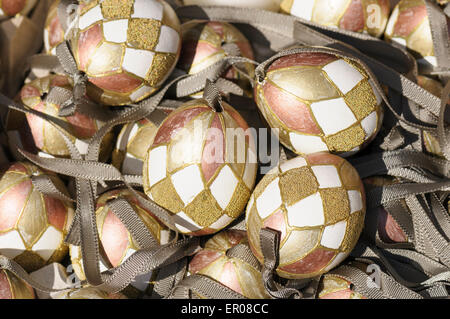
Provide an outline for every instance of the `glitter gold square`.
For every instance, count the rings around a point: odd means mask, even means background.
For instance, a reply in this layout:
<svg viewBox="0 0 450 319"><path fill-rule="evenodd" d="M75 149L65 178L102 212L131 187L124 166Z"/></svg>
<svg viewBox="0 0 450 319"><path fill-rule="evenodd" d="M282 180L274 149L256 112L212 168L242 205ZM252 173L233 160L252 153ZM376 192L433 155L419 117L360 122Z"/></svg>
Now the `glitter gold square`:
<svg viewBox="0 0 450 319"><path fill-rule="evenodd" d="M353 249L357 242L362 231L364 224L364 216L362 210L351 214L347 221L347 227L345 236L341 246L340 250L344 252L348 252Z"/></svg>
<svg viewBox="0 0 450 319"><path fill-rule="evenodd" d="M214 197L209 190L205 190L198 194L195 198L184 210L187 216L188 216L195 222L199 225L204 227L208 227L216 221L223 215L223 211L221 210Z"/></svg>
<svg viewBox="0 0 450 319"><path fill-rule="evenodd" d="M374 111L377 105L377 101L376 97L368 80L364 79L349 92L345 96L344 98L347 104L353 112L358 120L362 120L367 116Z"/></svg>
<svg viewBox="0 0 450 319"><path fill-rule="evenodd" d="M149 50L153 51L158 43L160 33L161 23L160 21L148 19L129 19L129 24L127 32L127 44L137 49Z"/></svg>
<svg viewBox="0 0 450 319"><path fill-rule="evenodd" d="M281 175L280 180L280 187L282 199L286 205L290 206L307 197L317 192L318 184L316 179L312 171L307 167L300 167L302 168L292 169Z"/></svg>
<svg viewBox="0 0 450 319"><path fill-rule="evenodd" d="M330 151L334 151L338 150L342 152L348 152L358 146L363 145L365 137L365 132L359 124L353 126L342 131L338 133L324 138L327 145Z"/></svg>
<svg viewBox="0 0 450 319"><path fill-rule="evenodd" d="M225 213L229 216L233 218L236 218L241 215L241 214L244 210L250 196L250 192L246 186L241 180L236 187L233 195L228 205L225 210Z"/></svg>
<svg viewBox="0 0 450 319"><path fill-rule="evenodd" d="M149 73L146 78L149 80L149 85L153 87L160 85L164 78L168 73L175 62L175 55L168 53L156 53L154 57L151 69Z"/></svg>
<svg viewBox="0 0 450 319"><path fill-rule="evenodd" d="M323 189L319 190L322 199L324 210L325 220L325 224L328 225L334 224L340 221L344 220L349 216L350 208L347 192L344 188L330 188L328 189Z"/></svg>
<svg viewBox="0 0 450 319"><path fill-rule="evenodd" d="M169 177L167 177L155 185L151 189L151 193L154 200L157 204L162 206L167 209L173 213L178 213L184 208L184 204L180 198Z"/></svg>
<svg viewBox="0 0 450 319"><path fill-rule="evenodd" d="M101 4L101 10L104 18L109 19L126 19L130 17L132 13L134 2L134 0L104 0Z"/></svg>

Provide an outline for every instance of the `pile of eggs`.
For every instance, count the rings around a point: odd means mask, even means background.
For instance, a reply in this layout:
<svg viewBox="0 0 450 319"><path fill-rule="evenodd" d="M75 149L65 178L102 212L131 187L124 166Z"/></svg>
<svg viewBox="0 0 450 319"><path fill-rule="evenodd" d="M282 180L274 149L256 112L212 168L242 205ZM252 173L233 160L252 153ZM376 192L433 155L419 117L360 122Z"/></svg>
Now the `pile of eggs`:
<svg viewBox="0 0 450 319"><path fill-rule="evenodd" d="M146 118L127 124L105 136L100 149L100 161L109 161L124 174L142 176L142 194L171 214L177 231L187 236L211 236L202 249L190 259L188 275L206 276L248 298L269 298L262 279L261 269L266 257L261 246L261 229L273 229L279 234L279 262L275 271L278 276L288 279L308 279L324 274L337 267L348 257L358 241L365 223L366 205L365 190L357 171L345 158L354 155L369 145L381 129L384 115L382 95L377 80L371 77L362 64L341 56L339 52L316 47L305 48L276 58L268 65L263 78L255 79L255 65L242 62L240 70L231 66L221 76L238 85L253 98L262 118L284 147L293 152L294 157L278 164L260 179L256 137L240 112L241 106L225 99L216 107L199 92L192 94L178 108L158 109ZM250 39L235 25L226 22L193 20L181 23L172 6L163 0L86 0L79 3L70 38L61 25L58 14L59 0L55 0L49 10L44 29L45 53L56 56L56 47L68 40L78 70L88 77L86 100L108 110L122 109L143 101L158 92L174 73L196 74L228 57L226 47L235 46L240 56L252 60L255 56ZM61 262L68 251L77 277L85 280L81 247L64 244L74 213L73 204L40 192L33 183L36 176L47 175L63 193L68 193L64 180L21 159L17 152L12 152L18 161L7 165L0 178L0 253L18 263L28 271L33 271L53 262ZM425 0L402 0L393 8L388 0L355 1L351 0L177 0L177 5L230 6L266 10L294 16L305 22L328 28L362 33L402 45L412 52L420 64L437 66ZM127 201L159 245L167 244L175 234L150 211L142 206L129 189L107 189L97 198L95 213L99 238L105 255L100 266L102 271L121 265L140 248L126 227L107 205L120 197ZM73 91L74 81L67 75L51 74L25 84L17 97L26 107L58 120L82 155L86 154L90 140L104 124L79 110L70 116L59 116L62 105L48 98L54 90ZM10 111L6 125L10 146L33 150L43 157L70 158L70 153L59 131L48 121L30 113L22 118ZM32 289L9 271L0 270L0 299L35 298ZM333 275L322 278L319 298L365 298L351 290L351 283ZM404 243L409 239L388 211L378 208L378 233L387 242ZM36 1L0 0L0 19L29 12ZM134 297L150 292L157 273L151 272L137 277L123 295ZM109 295L90 286L60 294L62 299L125 298L122 294ZM237 246L250 250L255 258L256 264L227 254ZM440 83L430 78L419 77L418 83L438 96L442 90ZM246 231L228 230L228 226L245 214ZM430 135L427 149L439 155ZM365 180L369 188L381 181ZM1 289L7 281L14 283L7 289Z"/></svg>

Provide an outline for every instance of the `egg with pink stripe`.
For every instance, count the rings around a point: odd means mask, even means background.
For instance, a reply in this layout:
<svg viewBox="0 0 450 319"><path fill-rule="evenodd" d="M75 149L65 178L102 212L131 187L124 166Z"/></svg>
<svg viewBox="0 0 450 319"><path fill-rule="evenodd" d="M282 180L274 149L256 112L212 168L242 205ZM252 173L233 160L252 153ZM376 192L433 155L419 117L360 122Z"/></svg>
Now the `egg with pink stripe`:
<svg viewBox="0 0 450 319"><path fill-rule="evenodd" d="M73 210L72 203L41 193L34 185L31 179L35 176L47 175L59 190L67 195L67 191L63 183L55 174L44 172L33 164L22 162L11 163L2 173L0 181L0 254L14 260L28 271L33 271L53 262L60 262L67 253L68 249L64 241L73 216Z"/></svg>
<svg viewBox="0 0 450 319"><path fill-rule="evenodd" d="M430 23L425 0L401 0L393 10L388 22L385 32L385 39L389 41L395 42L407 48L417 59L419 66L426 68L431 68L437 66L437 62ZM447 23L445 27L450 31L450 20L447 16ZM448 40L450 42L450 34Z"/></svg>
<svg viewBox="0 0 450 319"><path fill-rule="evenodd" d="M65 134L73 144L74 143L80 153L84 155L87 151L89 141L104 123L97 120L83 113L76 111L73 115L65 117L59 116L59 112L62 107L62 102L49 98L53 89L64 89L70 94L73 87L71 79L64 75L50 75L45 77L37 79L24 85L20 92L20 96L21 102L29 108L47 115L57 120L59 125L69 134ZM43 156L67 157L71 154L60 132L53 124L45 119L30 113L26 113L26 119L30 133L35 146ZM16 129L8 129L8 133L10 140L10 145L27 145L31 142L26 140L30 136L21 131L25 128L20 127ZM111 153L113 133L108 133L104 138L101 145L100 158L104 159Z"/></svg>
<svg viewBox="0 0 450 319"><path fill-rule="evenodd" d="M374 81L358 63L331 53L313 52L303 52L283 56L272 62L268 68L264 78L255 85L255 99L260 110L269 125L279 137L281 143L294 152L300 155L326 151L344 156L353 155L372 141L381 127L383 117L382 98L377 89Z"/></svg>
<svg viewBox="0 0 450 319"><path fill-rule="evenodd" d="M253 60L254 58L252 48L247 38L234 26L226 22L204 21L195 20L187 22L182 25L182 32L183 42L180 60L178 64L179 68L185 71L189 74L196 74L229 56L223 46L233 44L237 46L240 56ZM249 89L250 85L249 81L244 77L233 67L229 67L223 75L226 79L234 81L243 87ZM253 77L254 73L254 66L250 63L243 63L243 69L249 76ZM202 93L198 93L194 97L201 97Z"/></svg>
<svg viewBox="0 0 450 319"><path fill-rule="evenodd" d="M254 185L257 167L255 144L252 132L240 114L226 102L222 102L223 109L219 110L211 108L203 98L186 103L169 115L160 126L147 153L143 168L144 190L148 197L174 214L174 221L179 231L185 234L197 236L215 233L228 225L243 212Z"/></svg>
<svg viewBox="0 0 450 319"><path fill-rule="evenodd" d="M281 11L315 23L329 27L342 29L350 31L367 33L378 38L382 35L387 23L390 11L390 0L283 0L281 3Z"/></svg>
<svg viewBox="0 0 450 319"><path fill-rule="evenodd" d="M35 294L33 288L26 283L8 270L0 269L0 299L35 299Z"/></svg>
<svg viewBox="0 0 450 319"><path fill-rule="evenodd" d="M52 4L49 9L45 23L44 30L44 44L46 53L56 55L56 47L60 44L65 40L65 36L64 31L58 17L58 7L61 0L54 0Z"/></svg>
<svg viewBox="0 0 450 319"><path fill-rule="evenodd" d="M35 5L37 1L35 0L0 0L0 20L10 17L13 17L18 14L26 15L32 10Z"/></svg>
<svg viewBox="0 0 450 319"><path fill-rule="evenodd" d="M135 239L118 216L117 217L108 205L109 202L119 198L126 200L148 230L154 241L156 247L168 243L171 238L171 232L152 212L144 208L139 202L135 195L131 193L128 189L114 189L103 194L98 198L96 206L96 213L97 227L100 240L106 256L108 258L107 262L100 261L100 270L104 271L112 267L117 267L127 260L132 254L142 248ZM155 275L155 271L137 276L133 281L123 292L133 299L143 294L150 292L151 287L150 283ZM80 247L71 245L70 250L71 261L75 272L79 279L83 280L86 279L83 265L82 253Z"/></svg>
<svg viewBox="0 0 450 319"><path fill-rule="evenodd" d="M260 243L260 231L264 228L274 229L280 233L279 264L276 271L279 276L291 279L311 278L329 271L341 263L349 254L356 244L364 225L365 209L365 195L362 183L356 170L344 159L335 155L323 152L294 158L283 163L266 174L256 187L247 206L246 213L247 232L251 249L260 262L264 264L264 257Z"/></svg>
<svg viewBox="0 0 450 319"><path fill-rule="evenodd" d="M181 47L181 33L179 19L170 5L162 0L128 0L124 1L110 0L89 0L80 4L78 23L72 44L73 53L79 70L85 72L89 79L88 95L97 102L113 106L124 105L141 101L155 92L169 76L178 61Z"/></svg>
<svg viewBox="0 0 450 319"><path fill-rule="evenodd" d="M269 297L266 292L263 283L261 272L261 266L258 264L253 264L239 258L227 256L227 252L238 245L244 245L248 247L248 241L245 232L233 230L226 230L217 234L206 242L205 247L193 257L189 264L189 275L202 275L213 279L236 292L250 299L268 299ZM200 299L204 297L199 295Z"/></svg>

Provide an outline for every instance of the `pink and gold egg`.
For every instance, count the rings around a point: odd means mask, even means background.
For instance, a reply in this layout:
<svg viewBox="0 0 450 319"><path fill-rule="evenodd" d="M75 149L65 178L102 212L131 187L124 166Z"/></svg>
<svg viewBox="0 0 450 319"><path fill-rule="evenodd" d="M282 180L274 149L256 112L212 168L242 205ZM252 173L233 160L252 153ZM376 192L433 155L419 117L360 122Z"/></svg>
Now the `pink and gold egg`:
<svg viewBox="0 0 450 319"><path fill-rule="evenodd" d="M154 93L169 76L176 64L179 57L181 46L181 34L179 20L171 6L162 0L128 0L124 1L112 0L91 0L80 4L79 11L78 28L75 33L72 48L79 70L86 73L91 84L88 88L88 95L96 101L108 105L123 105L140 101Z"/></svg>
<svg viewBox="0 0 450 319"><path fill-rule="evenodd" d="M1 20L8 17L12 17L18 14L27 15L32 9L36 3L36 0L0 0L0 20Z"/></svg>
<svg viewBox="0 0 450 319"><path fill-rule="evenodd" d="M381 96L375 88L373 81L363 69L356 63L329 53L298 53L282 57L274 61L270 66L262 82L258 82L255 88L255 99L261 112L275 134L279 136L280 142L292 151L300 155L324 151L346 156L353 155L373 140L381 127L383 116L382 100Z"/></svg>
<svg viewBox="0 0 450 319"><path fill-rule="evenodd" d="M108 206L108 202L118 198L123 198L128 202L147 228L157 244L162 245L168 243L170 236L170 230L151 212L142 207L135 196L128 189L116 189L105 193L99 197L97 201L96 210L97 226L99 237L106 255L109 265L101 262L99 270L104 271L112 267L116 267L122 264L130 256L140 248L135 240L122 222L113 212ZM150 273L138 276L131 284L131 287L128 288L128 292L136 296L148 290L153 274L151 271ZM71 261L75 272L79 279L83 280L86 278L84 273L82 255L80 247L71 245L70 250Z"/></svg>
<svg viewBox="0 0 450 319"><path fill-rule="evenodd" d="M182 32L183 42L180 61L178 67L190 74L195 74L209 67L215 63L225 58L227 54L223 47L225 44L235 44L238 48L242 57L245 57L254 60L253 52L250 44L246 37L235 27L229 23L210 21L211 22L193 20L182 25ZM227 79L235 81L244 86L248 86L248 82L235 68L230 67L223 76ZM243 70L252 77L254 73L254 66L248 62L243 65Z"/></svg>
<svg viewBox="0 0 450 319"><path fill-rule="evenodd" d="M26 283L11 272L7 270L0 269L0 300L5 299L35 299L35 294L33 288Z"/></svg>
<svg viewBox="0 0 450 319"><path fill-rule="evenodd" d="M424 0L401 0L394 9L390 17L385 33L385 40L392 41L398 43L409 49L412 53L416 55L419 64L425 67L436 67L437 63L429 19L425 2ZM450 21L447 17L447 27L450 31Z"/></svg>
<svg viewBox="0 0 450 319"><path fill-rule="evenodd" d="M118 136L115 149L112 154L112 164L124 174L138 175L142 175L143 164L147 151L152 144L160 123L166 118L169 112L167 112L160 110L156 110L147 118L145 118L136 122L124 125Z"/></svg>
<svg viewBox="0 0 450 319"><path fill-rule="evenodd" d="M11 163L3 172L0 181L0 254L14 260L28 271L33 271L53 262L60 262L67 253L68 248L63 241L71 223L73 212L72 204L42 193L34 186L32 180L32 176L48 175L61 192L67 193L65 186L56 175L44 172L32 164L24 162Z"/></svg>
<svg viewBox="0 0 450 319"><path fill-rule="evenodd" d="M357 172L346 160L338 156L323 152L309 155L305 157L300 156L287 161L276 167L266 174L256 187L248 203L246 213L247 232L251 249L262 264L264 259L260 244L260 232L262 228L269 228L280 232L279 265L276 270L278 275L285 278L294 279L311 278L329 271L341 263L353 249L357 242L363 228L366 207L364 188Z"/></svg>
<svg viewBox="0 0 450 319"><path fill-rule="evenodd" d="M64 31L58 17L58 6L61 0L54 0L51 6L50 6L48 14L45 22L44 31L44 40L45 50L47 54L51 54L56 55L56 47L64 41L65 39Z"/></svg>
<svg viewBox="0 0 450 319"><path fill-rule="evenodd" d="M189 265L189 273L192 275L197 274L209 277L217 281L238 293L250 299L265 299L269 298L264 287L260 268L250 264L239 258L227 256L227 251L239 244L248 245L248 240L244 231L226 230L217 234L206 242L205 247L194 256Z"/></svg>
<svg viewBox="0 0 450 319"><path fill-rule="evenodd" d="M388 243L405 243L409 242L408 236L405 231L398 223L391 214L387 208L380 206L367 213L373 214L377 214L376 220L377 224L376 228L378 232L379 237L383 242ZM364 179L364 185L366 186L367 192L376 187L379 187L391 185L398 183L393 179L387 176L377 176ZM405 201L401 200L404 207L407 207Z"/></svg>
<svg viewBox="0 0 450 319"><path fill-rule="evenodd" d="M357 32L363 32L379 38L383 33L389 17L390 9L390 0L283 0L281 3L281 11L321 25Z"/></svg>
<svg viewBox="0 0 450 319"><path fill-rule="evenodd" d="M248 125L238 112L226 102L222 102L223 110L213 110L204 99L189 101L170 114L160 126L145 159L143 173L145 194L159 205L172 212L176 226L180 232L194 236L212 234L227 226L243 212L255 182L257 167L255 145L252 134L248 131Z"/></svg>
<svg viewBox="0 0 450 319"><path fill-rule="evenodd" d="M20 92L20 97L23 104L32 109L54 117L63 122L69 138L75 145L81 154L86 154L89 140L96 133L103 123L92 118L80 112L76 112L72 115L67 117L62 117L58 116L61 105L46 98L52 88L59 87L72 91L72 83L70 79L63 75L50 75L46 77L37 79L25 85ZM59 157L68 157L70 153L61 134L50 122L35 115L28 113L26 117L35 146L44 154ZM112 147L112 133L106 135L102 143L100 158L105 158ZM29 143L23 140L27 137L19 133L20 137L20 143L25 144ZM13 143L18 141L12 139Z"/></svg>

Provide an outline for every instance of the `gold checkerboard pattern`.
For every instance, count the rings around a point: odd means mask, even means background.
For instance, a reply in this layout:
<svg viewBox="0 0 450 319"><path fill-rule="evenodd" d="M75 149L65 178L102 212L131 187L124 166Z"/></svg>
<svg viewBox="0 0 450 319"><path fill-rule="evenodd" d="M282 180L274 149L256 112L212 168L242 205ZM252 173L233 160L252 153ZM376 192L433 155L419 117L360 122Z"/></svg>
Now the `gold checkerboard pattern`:
<svg viewBox="0 0 450 319"><path fill-rule="evenodd" d="M326 153L317 153L303 157L299 156L276 167L268 173L264 177L256 187L249 201L246 212L246 222L250 246L256 257L263 263L263 256L261 251L259 233L262 228L270 228L281 232L280 260L277 272L281 277L293 279L310 278L328 271L336 266L346 258L355 245L363 228L365 212L365 197L362 183L355 169L345 159Z"/></svg>
<svg viewBox="0 0 450 319"><path fill-rule="evenodd" d="M170 114L161 125L145 159L143 172L145 193L158 204L172 212L178 230L183 233L193 235L204 235L214 233L227 226L243 212L254 185L257 166L255 147L252 136L245 133L248 127L245 121L232 107L223 102L225 108L223 112L214 112L203 99L189 102ZM228 129L237 129L234 136ZM209 154L214 156L208 160Z"/></svg>
<svg viewBox="0 0 450 319"><path fill-rule="evenodd" d="M173 9L163 0L92 0L80 4L79 10L78 29L73 44L73 51L79 69L87 74L91 83L88 89L88 94L96 100L108 105L122 105L140 101L155 92L167 78L175 66L180 54L181 42L180 23Z"/></svg>
<svg viewBox="0 0 450 319"><path fill-rule="evenodd" d="M300 53L281 58L273 63L269 69L263 82L256 86L256 101L262 113L270 126L278 130L280 142L295 153L301 155L324 151L345 156L353 155L373 140L381 127L383 118L382 97L376 90L373 82L362 68L352 61L327 54L317 53Z"/></svg>

